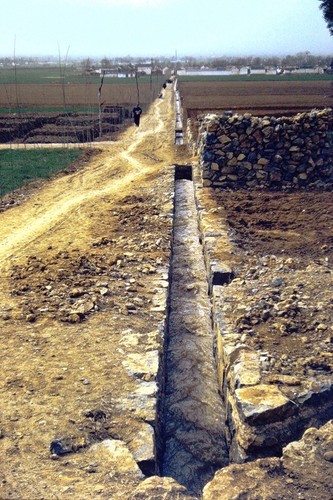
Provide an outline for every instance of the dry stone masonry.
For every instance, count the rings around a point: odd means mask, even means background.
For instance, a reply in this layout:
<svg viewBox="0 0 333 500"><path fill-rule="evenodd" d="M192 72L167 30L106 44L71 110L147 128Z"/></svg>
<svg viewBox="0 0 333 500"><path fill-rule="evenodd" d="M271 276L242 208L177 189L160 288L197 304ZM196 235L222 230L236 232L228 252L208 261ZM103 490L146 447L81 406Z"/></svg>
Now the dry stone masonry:
<svg viewBox="0 0 333 500"><path fill-rule="evenodd" d="M235 189L240 188L251 189L262 188L285 189L301 189L307 187L332 189L333 183L333 169L332 165L333 151L332 145L333 125L333 117L331 108L319 111L315 110L292 117L257 117L248 113L231 115L227 112L223 115L209 115L198 118L199 128L197 143L197 151L200 158L204 186L222 189Z"/></svg>

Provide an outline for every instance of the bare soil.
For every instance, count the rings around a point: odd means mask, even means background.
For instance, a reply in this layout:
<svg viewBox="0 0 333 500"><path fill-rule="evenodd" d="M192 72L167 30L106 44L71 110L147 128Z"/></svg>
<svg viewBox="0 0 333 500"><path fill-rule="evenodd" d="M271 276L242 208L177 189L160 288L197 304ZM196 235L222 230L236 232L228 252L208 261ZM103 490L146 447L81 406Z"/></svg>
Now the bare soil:
<svg viewBox="0 0 333 500"><path fill-rule="evenodd" d="M332 279L333 197L331 192L270 192L256 191L219 192L207 189L206 204L217 228L226 222L234 249L228 254L225 249L215 249L214 258L230 262L236 272L236 278L226 294L230 301L229 314L224 311L226 321L233 325L235 332L243 334L246 342L262 354L263 366L268 382L280 381L285 376L298 375L297 384L313 376L332 377L333 363L332 328L333 312ZM205 82L179 82L186 117L192 118L192 131L195 137L195 120L199 113L217 113L229 110L238 113L250 112L255 115L289 115L333 106L332 81L286 81Z"/></svg>
<svg viewBox="0 0 333 500"><path fill-rule="evenodd" d="M58 84L52 83L40 84L12 83L14 84L5 84L0 86L0 107L17 107L21 106L22 108L59 107L63 108L77 106L89 108L98 106L98 85L89 83L85 84L78 84L72 83ZM137 104L137 90L136 83L109 83L105 81L102 91L102 101L106 103L120 104L132 106ZM148 104L157 97L161 86L161 78L153 78L152 84L139 82L140 102L144 104Z"/></svg>
<svg viewBox="0 0 333 500"><path fill-rule="evenodd" d="M179 81L179 88L182 98L182 104L184 108L185 117L194 118L201 113L213 113L231 110L235 113L249 112L257 116L268 115L290 115L311 110L315 108L320 109L333 106L333 98L332 81L283 81L283 76L280 81L227 81L204 82L185 82Z"/></svg>
<svg viewBox="0 0 333 500"><path fill-rule="evenodd" d="M169 261L171 220L162 216L166 206L172 206L172 192L167 183L172 163L176 158L173 146L171 96L164 101L158 100L143 119L141 128L129 129L118 143L100 146L102 150L74 172L47 182L43 181L22 192L18 203L12 203L14 194L2 202L0 257L2 284L0 295L1 357L2 368L0 413L1 421L1 498L93 498L97 495L107 498L123 497L139 481L114 474L109 465L96 459L88 445L108 437L130 442L140 422L140 409L131 407L129 396L137 387L122 362L134 348L125 342L129 332L139 335L142 343L157 321L163 320L163 312L154 311L154 299L165 265ZM79 452L60 460L53 460L50 451L50 443L59 436L69 438ZM106 415L101 421L95 420L94 415ZM119 409L122 400L129 410Z"/></svg>
<svg viewBox="0 0 333 500"><path fill-rule="evenodd" d="M61 142L65 144L79 142L83 143L99 140L100 131L99 112L98 85L89 83L83 84L67 83L63 85L49 82L45 84L27 84L23 83L0 85L0 108L20 109L21 112L0 114L0 143L48 143ZM110 83L105 81L102 90L101 100L103 104L103 108L108 105L113 109L118 107L122 108L122 113L112 112L103 112L101 116L102 135L104 140L114 140L131 122L131 112L138 100L138 91L135 83ZM139 97L141 105L144 110L153 102L160 93L162 77L153 77L151 83L144 83L139 80ZM51 108L62 109L58 113L46 111ZM45 107L45 112L40 111ZM83 107L86 111L80 111Z"/></svg>
<svg viewBox="0 0 333 500"><path fill-rule="evenodd" d="M132 127L122 135L117 143L100 146L101 151L76 170L48 182L42 181L18 194L16 199L12 195L3 200L0 229L0 269L2 280L0 296L1 367L0 402L1 498L128 498L141 480L118 475L92 454L89 444L113 436L129 444L138 426L139 408L119 409L118 401L127 401L135 387L122 362L132 352L125 341L130 331L138 334L143 343L159 313L153 308L157 282L170 258L171 220L161 216L172 201L172 187L168 180L172 163L185 163L192 160L184 150L173 146L173 111L171 97L168 93L165 99L156 101L142 121L139 129ZM300 377L332 376L332 193L320 192L282 193L219 193L207 190L206 208L217 224L227 222L233 249L229 257L236 271L236 278L229 288L233 307L232 320L249 342L270 355L267 376L293 375ZM70 436L78 451L56 460L50 453L50 444L57 436ZM95 415L106 415L100 422Z"/></svg>
<svg viewBox="0 0 333 500"><path fill-rule="evenodd" d="M266 357L263 367L268 382L278 381L281 375L293 376L296 385L313 378L332 377L333 369L333 278L332 274L333 256L333 192L315 191L285 192L255 191L218 192L208 189L207 203L217 226L226 221L229 229L229 237L235 248L228 256L235 272L236 279L229 286L226 295L232 306L224 319L234 325L234 332L244 334L247 343ZM225 260L225 256L221 255L221 261Z"/></svg>

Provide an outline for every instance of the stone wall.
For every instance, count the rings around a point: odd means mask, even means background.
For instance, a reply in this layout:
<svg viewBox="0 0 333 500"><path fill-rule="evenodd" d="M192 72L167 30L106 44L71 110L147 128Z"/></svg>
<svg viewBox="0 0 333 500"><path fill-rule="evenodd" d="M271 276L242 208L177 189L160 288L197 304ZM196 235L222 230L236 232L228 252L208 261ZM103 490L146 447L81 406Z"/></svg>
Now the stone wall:
<svg viewBox="0 0 333 500"><path fill-rule="evenodd" d="M315 110L292 117L256 117L247 112L243 115L209 115L199 118L199 129L196 144L196 151L199 156L204 186L225 189L236 189L241 188L252 189L261 188L284 189L299 189L307 187L333 189L333 114L331 108L320 111Z"/></svg>

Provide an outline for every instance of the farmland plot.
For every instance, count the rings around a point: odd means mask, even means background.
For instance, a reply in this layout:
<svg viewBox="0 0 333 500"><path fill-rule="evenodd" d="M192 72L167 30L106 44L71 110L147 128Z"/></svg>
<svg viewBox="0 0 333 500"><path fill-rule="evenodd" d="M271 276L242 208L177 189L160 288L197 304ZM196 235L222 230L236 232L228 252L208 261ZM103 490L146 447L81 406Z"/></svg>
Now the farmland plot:
<svg viewBox="0 0 333 500"><path fill-rule="evenodd" d="M222 112L228 110L238 113L250 112L255 115L290 115L300 112L308 111L315 108L333 107L333 81L325 80L306 81L308 80L274 81L267 79L247 81L228 81L224 80L218 81L184 81L180 78L179 83L180 92L183 97L183 104L186 117L192 118L201 113L207 113Z"/></svg>
<svg viewBox="0 0 333 500"><path fill-rule="evenodd" d="M80 83L67 82L59 83L7 83L0 84L0 138L0 142L25 142L29 143L44 142L89 142L101 138L110 140L115 138L117 134L129 125L133 108L139 100L142 107L145 111L158 95L161 87L162 77L154 77L150 82L147 78L143 81L138 80L138 85L131 79L123 79L122 83L107 82L103 85L100 98L97 93L100 85L98 80L93 83L86 82ZM104 113L103 110L106 105L110 108L115 108L116 112ZM99 116L100 106L103 112Z"/></svg>

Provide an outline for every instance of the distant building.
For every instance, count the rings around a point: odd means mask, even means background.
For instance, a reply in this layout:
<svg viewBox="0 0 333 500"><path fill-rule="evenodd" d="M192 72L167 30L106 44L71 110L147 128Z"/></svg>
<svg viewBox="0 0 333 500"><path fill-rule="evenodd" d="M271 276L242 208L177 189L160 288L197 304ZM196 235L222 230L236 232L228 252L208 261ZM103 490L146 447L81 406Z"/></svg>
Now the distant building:
<svg viewBox="0 0 333 500"><path fill-rule="evenodd" d="M152 71L152 67L149 63L149 65L138 65L137 68L137 72L143 74L147 75L151 75Z"/></svg>
<svg viewBox="0 0 333 500"><path fill-rule="evenodd" d="M155 74L156 69L153 69L151 63L145 64L140 64L136 66L132 65L127 65L123 64L106 68L100 68L95 72L106 77L125 78L125 77L130 78L135 78L136 74L141 75L148 75Z"/></svg>

